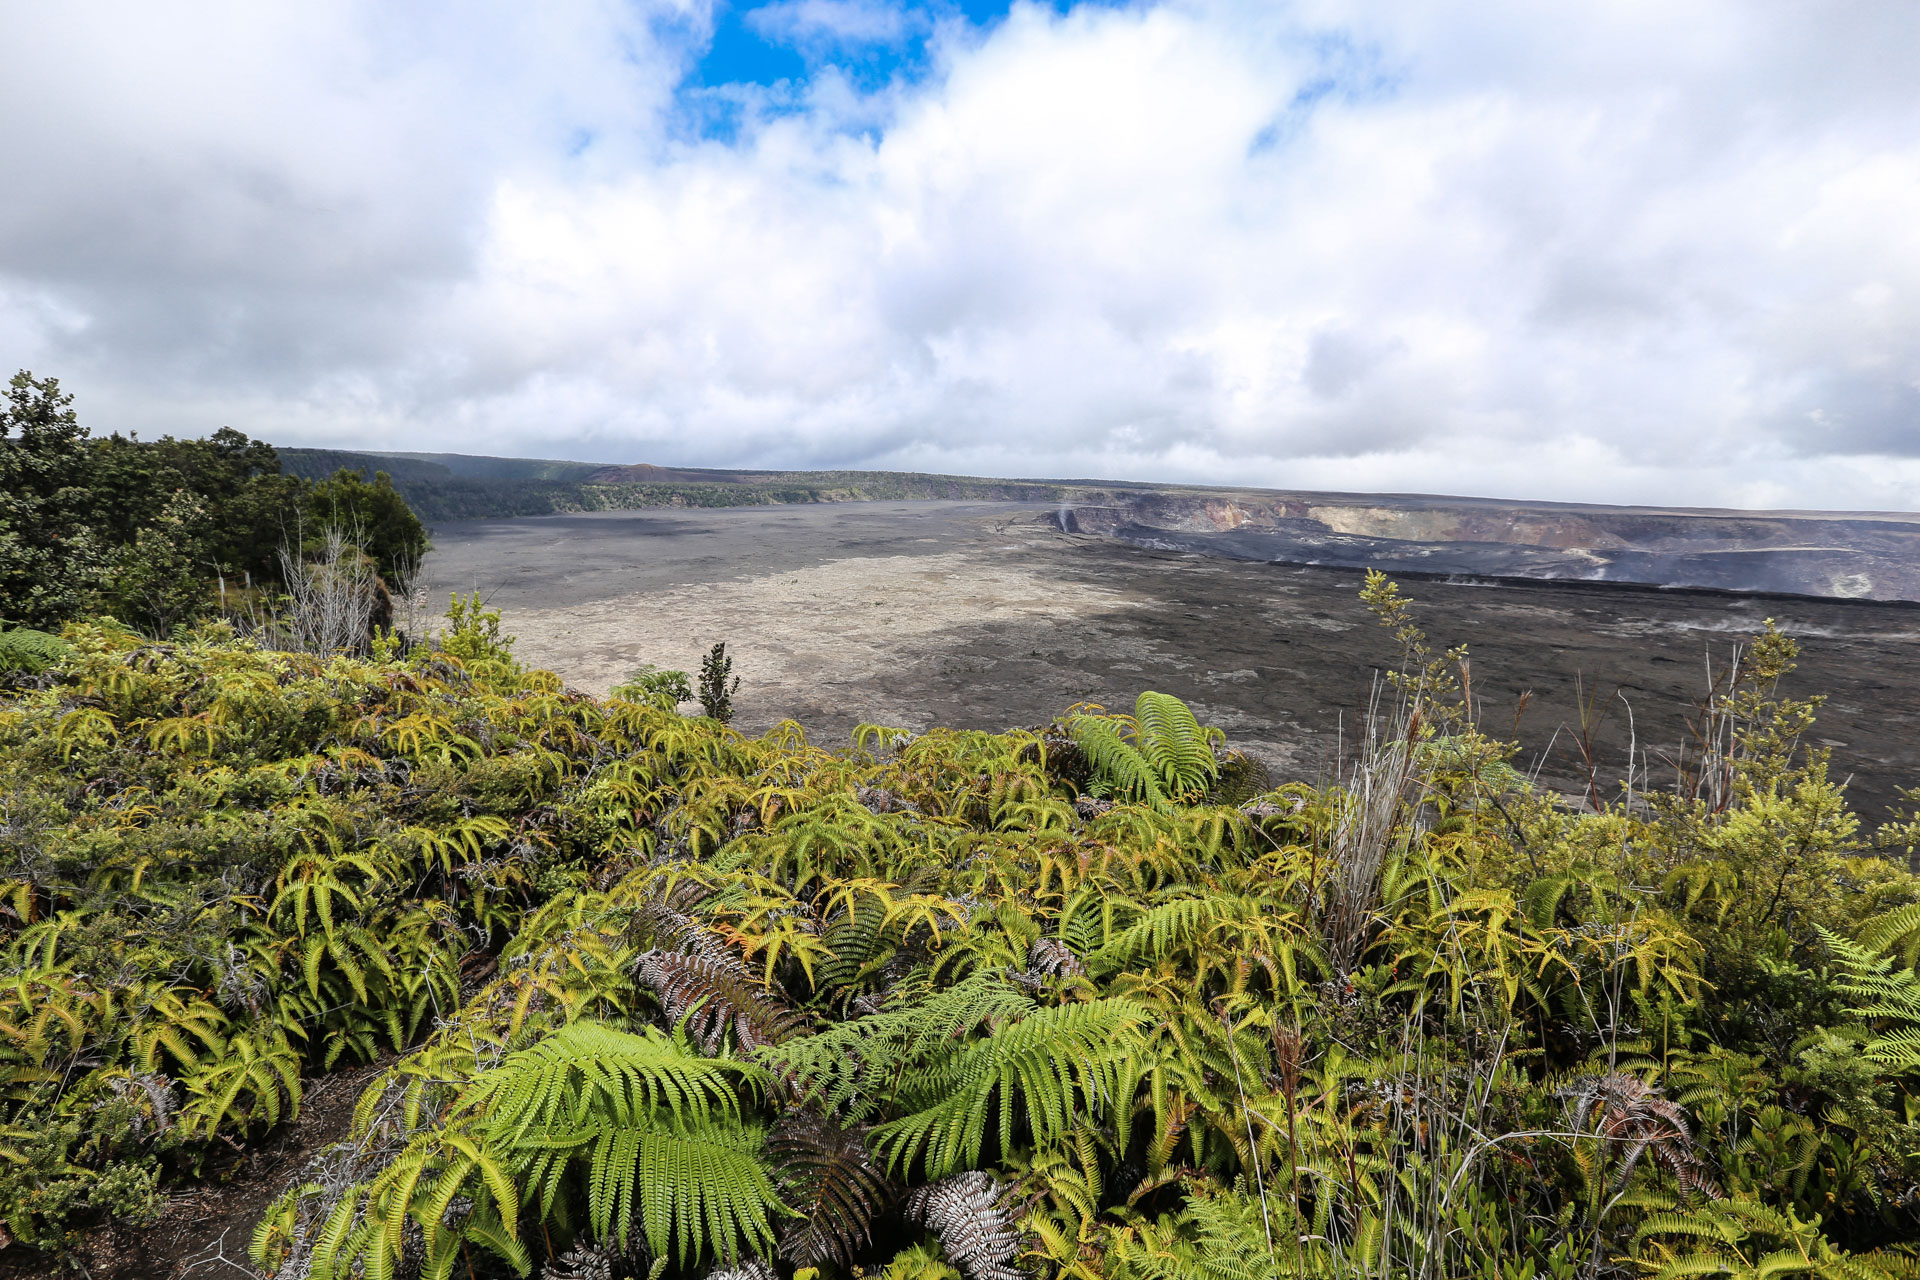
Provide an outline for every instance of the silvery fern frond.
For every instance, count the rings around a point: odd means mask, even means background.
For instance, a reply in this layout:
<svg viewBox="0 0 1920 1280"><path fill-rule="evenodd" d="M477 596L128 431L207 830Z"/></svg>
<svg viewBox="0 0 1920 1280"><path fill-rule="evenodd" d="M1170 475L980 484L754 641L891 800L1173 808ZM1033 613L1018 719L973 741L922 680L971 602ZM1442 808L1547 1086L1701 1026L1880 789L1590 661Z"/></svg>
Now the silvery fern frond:
<svg viewBox="0 0 1920 1280"><path fill-rule="evenodd" d="M968 1171L932 1182L909 1193L904 1207L907 1220L927 1226L938 1237L943 1252L967 1280L1022 1280L1022 1273L1012 1265L1021 1245L1006 1189L983 1171Z"/></svg>

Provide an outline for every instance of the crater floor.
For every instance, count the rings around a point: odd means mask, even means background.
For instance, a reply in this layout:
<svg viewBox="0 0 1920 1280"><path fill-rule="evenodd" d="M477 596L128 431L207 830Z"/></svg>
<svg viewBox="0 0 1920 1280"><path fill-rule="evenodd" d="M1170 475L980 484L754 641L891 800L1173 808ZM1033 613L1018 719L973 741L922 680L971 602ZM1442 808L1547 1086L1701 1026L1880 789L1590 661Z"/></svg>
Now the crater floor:
<svg viewBox="0 0 1920 1280"><path fill-rule="evenodd" d="M937 724L988 729L1043 723L1078 701L1127 708L1142 687L1180 695L1238 746L1269 759L1278 777L1323 778L1366 707L1376 672L1395 660L1395 645L1358 602L1358 569L1276 565L1141 548L1058 530L1053 505L922 501L592 513L439 525L424 578L432 601L475 588L503 613L520 657L600 694L643 663L694 671L709 645L725 640L741 680L736 724L751 733L791 717L823 745L840 746L863 720L918 730ZM1565 792L1587 787L1576 744L1582 690L1606 713L1595 739L1606 790L1624 774L1630 740L1638 768L1661 785L1713 664L1771 615L1802 642L1803 658L1788 692L1829 694L1816 731L1862 812L1876 821L1903 786L1920 785L1920 606L1564 582L1482 585L1416 580L1404 584L1436 645L1467 644L1482 727L1523 743L1522 765Z"/></svg>

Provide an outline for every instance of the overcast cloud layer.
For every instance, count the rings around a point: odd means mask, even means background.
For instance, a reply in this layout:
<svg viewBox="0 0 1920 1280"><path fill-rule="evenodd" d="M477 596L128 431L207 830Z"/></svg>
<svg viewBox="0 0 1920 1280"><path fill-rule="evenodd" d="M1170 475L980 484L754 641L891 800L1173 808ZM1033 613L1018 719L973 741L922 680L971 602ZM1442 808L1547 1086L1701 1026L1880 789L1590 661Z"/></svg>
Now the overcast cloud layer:
<svg viewBox="0 0 1920 1280"><path fill-rule="evenodd" d="M872 0L782 0L730 15L699 0L525 5L94 5L69 1L0 8L0 363L61 377L93 428L200 434L224 423L279 443L741 466L844 466L1735 506L1920 508L1920 5L1831 3L1205 3L1032 7L973 22L958 9ZM712 40L728 21L804 69L786 81L729 80Z"/></svg>

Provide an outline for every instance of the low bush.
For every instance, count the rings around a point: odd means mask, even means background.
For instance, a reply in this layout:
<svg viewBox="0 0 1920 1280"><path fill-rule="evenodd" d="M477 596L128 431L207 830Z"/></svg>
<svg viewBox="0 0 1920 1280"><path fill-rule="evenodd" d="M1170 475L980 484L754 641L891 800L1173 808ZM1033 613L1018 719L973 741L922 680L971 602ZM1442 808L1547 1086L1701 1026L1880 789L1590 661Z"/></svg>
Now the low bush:
<svg viewBox="0 0 1920 1280"><path fill-rule="evenodd" d="M1232 1280L1275 1276L1909 1275L1920 1234L1920 883L1870 855L1822 754L1802 746L1815 706L1783 696L1793 644L1769 631L1714 701L1727 731L1672 789L1581 805L1535 790L1473 721L1403 606L1376 584L1373 601L1407 641L1408 666L1339 780L1228 794L1255 776L1171 698L1004 734L863 727L848 751L823 751L790 722L754 739L654 694L593 700L513 661L495 614L463 600L442 643L355 657L269 651L214 627L159 645L117 628L73 626L47 679L0 696L1 1206L11 1238L56 1252L90 1223L151 1213L164 1189L207 1175L293 1117L315 1075L396 1054L361 1096L351 1138L315 1163L260 1224L253 1257L279 1277L561 1275L1093 1277Z"/></svg>

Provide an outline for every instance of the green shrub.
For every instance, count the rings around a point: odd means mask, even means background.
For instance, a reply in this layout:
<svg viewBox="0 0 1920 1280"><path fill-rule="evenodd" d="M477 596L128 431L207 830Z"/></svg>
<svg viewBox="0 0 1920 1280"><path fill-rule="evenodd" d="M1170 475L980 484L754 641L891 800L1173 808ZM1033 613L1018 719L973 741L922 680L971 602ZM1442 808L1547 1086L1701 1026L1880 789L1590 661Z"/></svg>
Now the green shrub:
<svg viewBox="0 0 1920 1280"><path fill-rule="evenodd" d="M612 697L658 705L670 711L696 698L688 672L658 668L648 663L633 671L626 680L609 692Z"/></svg>
<svg viewBox="0 0 1920 1280"><path fill-rule="evenodd" d="M734 714L733 697L738 690L740 682L739 677L731 677L732 659L727 655L725 643L716 643L702 661L697 694L704 715L723 724L730 723Z"/></svg>
<svg viewBox="0 0 1920 1280"><path fill-rule="evenodd" d="M1031 732L861 730L853 751L824 751L789 722L758 738L643 698L591 699L513 661L496 612L456 599L442 645L366 657L273 652L210 630L156 645L117 627L71 626L57 676L0 694L0 1203L9 1235L49 1251L275 1136L324 1072L375 1062L348 1136L264 1217L254 1260L291 1277L506 1275L641 1267L661 1280L734 1273L1145 1280L1787 1274L1870 1280L1907 1275L1920 1231L1919 879L1856 851L1862 843L1817 754L1799 749L1807 706L1778 694L1790 646L1755 646L1770 674L1716 695L1729 724L1724 805L1634 798L1579 811L1499 768L1509 749L1420 699L1453 697L1389 601L1412 658L1402 786L1373 786L1363 758L1331 786L1294 781L1237 803L1252 777L1174 699L1151 694L1125 720L1085 709ZM1109 800L1093 805L1048 764L1074 739Z"/></svg>

